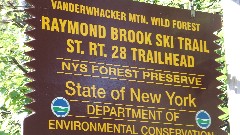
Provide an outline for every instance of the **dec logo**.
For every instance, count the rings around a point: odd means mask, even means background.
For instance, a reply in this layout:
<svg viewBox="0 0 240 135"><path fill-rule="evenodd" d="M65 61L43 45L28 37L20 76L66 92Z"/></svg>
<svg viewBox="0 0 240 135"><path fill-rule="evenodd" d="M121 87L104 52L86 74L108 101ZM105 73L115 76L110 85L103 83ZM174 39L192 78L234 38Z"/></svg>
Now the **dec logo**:
<svg viewBox="0 0 240 135"><path fill-rule="evenodd" d="M58 97L54 99L51 104L51 109L54 115L58 117L66 117L70 111L70 107L69 103L65 98L61 97Z"/></svg>
<svg viewBox="0 0 240 135"><path fill-rule="evenodd" d="M201 111L198 111L195 117L196 122L198 126L202 129L206 129L210 127L211 123L211 118L209 114L205 111L203 110L199 110Z"/></svg>

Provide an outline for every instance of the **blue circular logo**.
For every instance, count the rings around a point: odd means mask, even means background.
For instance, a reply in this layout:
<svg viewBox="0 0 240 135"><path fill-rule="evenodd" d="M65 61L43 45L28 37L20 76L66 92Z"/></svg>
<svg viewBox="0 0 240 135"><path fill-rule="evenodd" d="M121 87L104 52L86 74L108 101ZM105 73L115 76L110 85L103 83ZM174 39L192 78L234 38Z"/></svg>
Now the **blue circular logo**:
<svg viewBox="0 0 240 135"><path fill-rule="evenodd" d="M201 111L198 111L195 117L196 122L198 126L202 129L206 129L209 128L210 124L211 126L211 118L209 114L205 111L203 110L199 110Z"/></svg>
<svg viewBox="0 0 240 135"><path fill-rule="evenodd" d="M70 110L70 106L69 103L65 98L61 97L58 97L54 99L51 104L51 108L54 115L58 117L66 117L68 114Z"/></svg>

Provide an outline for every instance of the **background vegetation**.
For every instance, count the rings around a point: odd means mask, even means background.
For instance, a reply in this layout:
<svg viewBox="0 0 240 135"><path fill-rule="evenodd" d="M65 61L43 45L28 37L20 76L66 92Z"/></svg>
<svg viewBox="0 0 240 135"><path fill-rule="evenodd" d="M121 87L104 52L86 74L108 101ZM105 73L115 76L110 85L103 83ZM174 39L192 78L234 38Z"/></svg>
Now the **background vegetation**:
<svg viewBox="0 0 240 135"><path fill-rule="evenodd" d="M23 10L22 3L18 2L17 0L13 1L0 0L0 135L15 135L20 134L21 124L23 118L30 112L24 108L24 105L31 101L23 95L31 90L24 85L30 80L23 75L29 71L23 64L31 59L23 53L31 49L23 45L27 38L24 33L28 26L22 21L28 17Z"/></svg>
<svg viewBox="0 0 240 135"><path fill-rule="evenodd" d="M23 33L30 28L24 21L26 19L30 16L26 14L23 9L30 6L20 0L0 0L0 135L17 135L21 134L21 124L23 120L31 112L23 107L32 101L23 95L31 91L31 90L24 85L31 80L24 76L24 74L31 70L24 66L24 64L32 59L23 54L31 49L23 44L29 40L31 40ZM218 118L222 119L225 123L220 127L229 132L228 116L227 107L226 82L226 68L224 55L224 49L222 48L216 51L216 52L222 56L216 60L223 65L217 69L224 74L217 79L224 84L218 87L223 92L218 97L223 100L223 104L218 107L226 113ZM222 10L220 6L220 0L195 0L194 5L195 9L201 11L222 14ZM174 7L179 8L189 8L190 4L189 0L138 0L139 2L143 2L162 5ZM221 30L215 33L221 38L215 42L223 47L223 34Z"/></svg>

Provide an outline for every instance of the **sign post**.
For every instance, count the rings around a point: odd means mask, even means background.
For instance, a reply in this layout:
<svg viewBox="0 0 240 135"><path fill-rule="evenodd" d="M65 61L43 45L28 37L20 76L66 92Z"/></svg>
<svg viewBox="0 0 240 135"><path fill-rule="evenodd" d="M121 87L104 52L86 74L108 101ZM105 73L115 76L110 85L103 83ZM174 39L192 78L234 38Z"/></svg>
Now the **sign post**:
<svg viewBox="0 0 240 135"><path fill-rule="evenodd" d="M198 135L207 134L215 135L220 134L226 134L218 127L222 124L218 117L221 113L217 106L221 103L217 96L220 92L216 87L220 84L215 78L220 75L216 70L219 65L215 60L219 56L213 51L219 48L212 42L218 38L212 33L221 28L219 15L197 12L195 18L191 17L190 11L186 10L122 0L73 0L66 1L46 0L37 1L27 0L36 8L27 10L36 18L27 21L36 29L27 33L36 39L27 44L35 49L27 54L35 59L26 65L36 70L27 75L35 80L27 85L36 91L27 95L36 101L27 106L32 109L35 113L24 120L24 135L49 134L53 135L66 134L82 134L86 135L97 134L142 134L147 135L176 134L194 134Z"/></svg>
<svg viewBox="0 0 240 135"><path fill-rule="evenodd" d="M226 55L226 60L228 72L228 96L229 100L228 103L229 113L230 131L231 135L236 135L240 133L239 127L240 123L238 118L240 113L240 109L238 104L240 101L240 81L239 83L240 77L240 73L239 71L240 63L238 59L236 59L240 57L239 49L240 50L239 46L240 42L239 40L238 33L240 30L240 25L239 27L240 20L238 16L237 18L234 14L240 12L240 0L224 0L223 3L223 8L224 36L224 40Z"/></svg>

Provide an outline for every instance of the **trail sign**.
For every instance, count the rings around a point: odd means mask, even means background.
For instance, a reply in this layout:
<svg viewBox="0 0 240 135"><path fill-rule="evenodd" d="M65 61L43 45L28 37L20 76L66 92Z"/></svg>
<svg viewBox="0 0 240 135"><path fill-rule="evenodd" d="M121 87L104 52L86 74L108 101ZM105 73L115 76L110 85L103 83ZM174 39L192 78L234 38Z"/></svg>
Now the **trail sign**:
<svg viewBox="0 0 240 135"><path fill-rule="evenodd" d="M216 87L220 84L215 78L220 75L215 69L220 65L214 60L219 56L213 51L219 48L213 41L218 38L212 33L220 28L220 15L196 12L196 17L192 18L188 10L179 9L124 0L70 0L66 1L48 0L35 1L28 0L35 8L26 10L35 17L26 21L36 29L27 33L36 39L27 44L35 49L27 54L35 59L26 65L36 70L27 75L35 80L27 85L36 91L27 95L34 99L33 103L27 106L36 112L24 120L24 135L49 134L53 135L66 134L90 134L143 134L147 135L152 134L156 135L169 134L194 134L198 135L207 134L216 135L225 133L218 127L221 123L218 117L221 113L217 107L220 102L217 96L219 92Z"/></svg>

